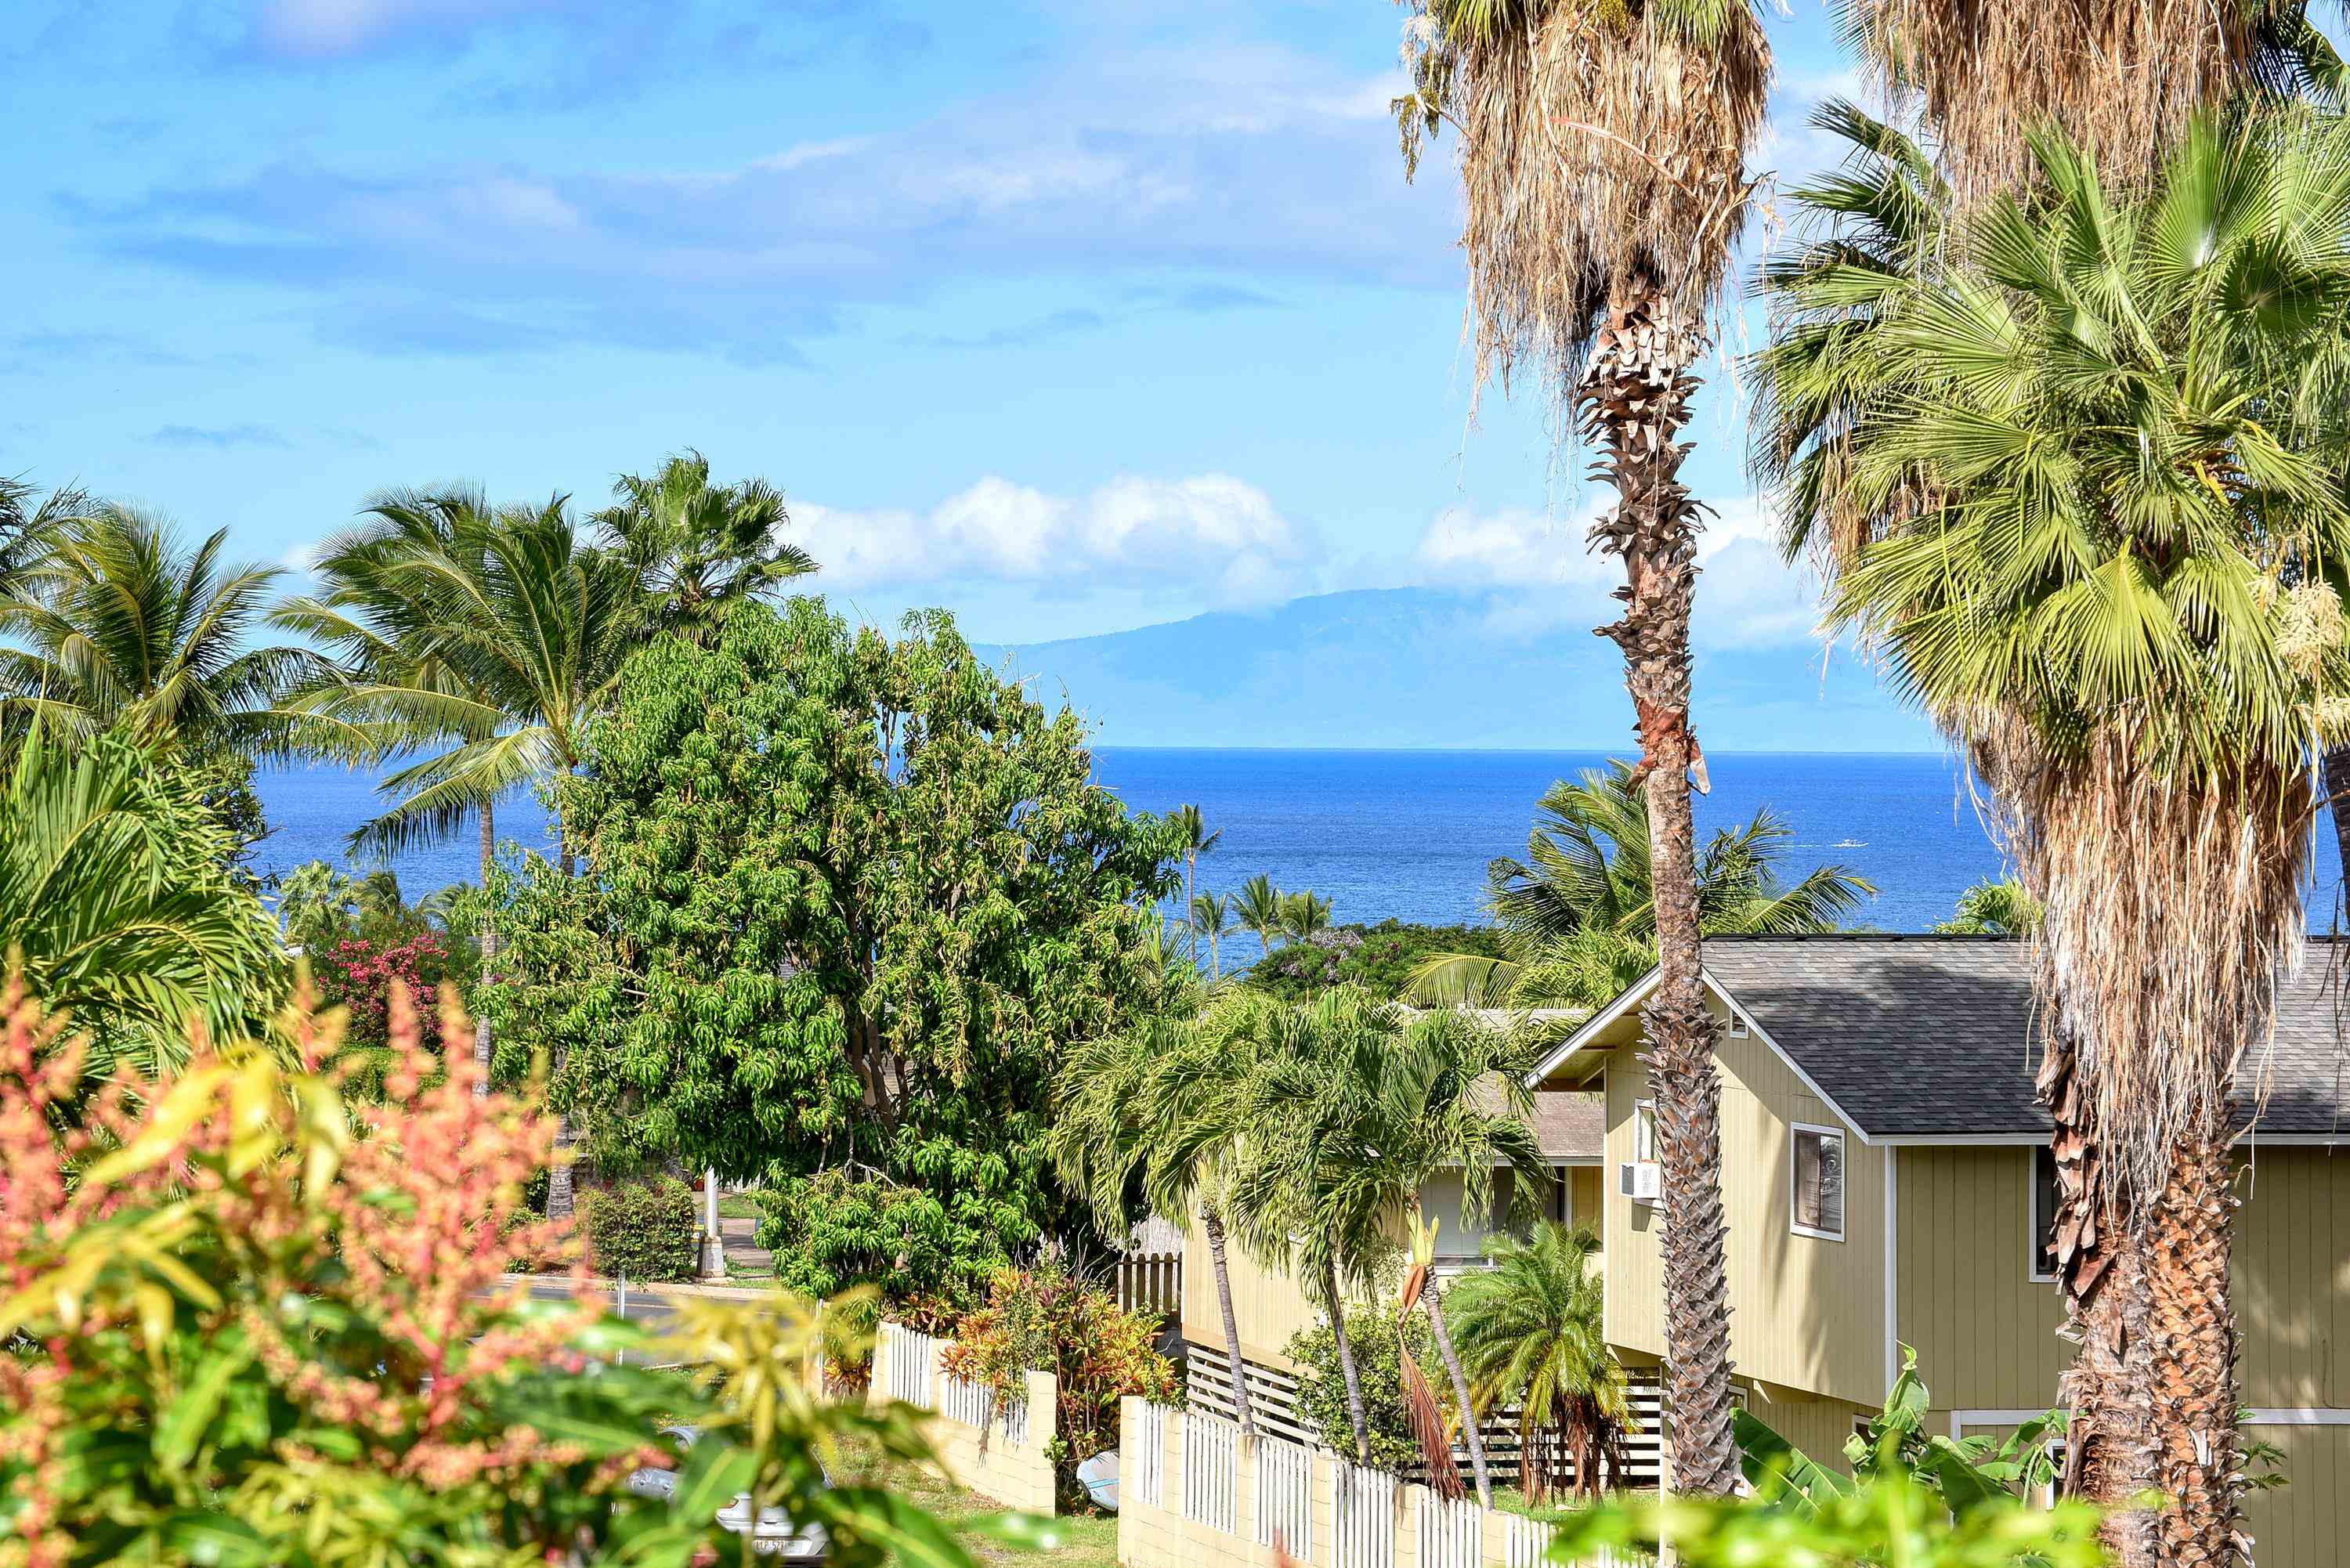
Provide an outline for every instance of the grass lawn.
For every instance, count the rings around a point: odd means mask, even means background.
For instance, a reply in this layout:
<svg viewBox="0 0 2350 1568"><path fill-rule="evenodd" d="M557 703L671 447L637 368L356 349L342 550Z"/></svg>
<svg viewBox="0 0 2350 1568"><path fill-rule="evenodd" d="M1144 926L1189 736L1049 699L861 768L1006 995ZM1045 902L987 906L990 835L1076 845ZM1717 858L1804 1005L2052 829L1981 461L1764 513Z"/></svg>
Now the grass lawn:
<svg viewBox="0 0 2350 1568"><path fill-rule="evenodd" d="M1116 1568L1117 1521L1114 1515L1061 1518L1055 1524L1063 1543L1051 1552L1017 1550L980 1534L966 1537L974 1555L983 1563L1011 1565L1032 1563L1050 1563L1055 1568ZM1003 1511L1002 1506L931 1475L898 1470L890 1479L891 1489L951 1525Z"/></svg>
<svg viewBox="0 0 2350 1568"><path fill-rule="evenodd" d="M748 1193L722 1192L719 1199L718 1210L721 1219L757 1219L760 1211Z"/></svg>

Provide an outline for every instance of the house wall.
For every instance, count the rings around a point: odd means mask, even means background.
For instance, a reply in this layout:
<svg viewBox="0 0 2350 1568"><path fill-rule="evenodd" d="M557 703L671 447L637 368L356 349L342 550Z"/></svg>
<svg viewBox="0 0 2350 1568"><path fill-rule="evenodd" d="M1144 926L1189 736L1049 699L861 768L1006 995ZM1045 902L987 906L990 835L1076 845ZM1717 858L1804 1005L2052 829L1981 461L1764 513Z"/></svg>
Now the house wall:
<svg viewBox="0 0 2350 1568"><path fill-rule="evenodd" d="M2029 1279L2029 1148L1901 1147L1897 1182L1899 1248L1897 1317L1901 1340L1914 1346L1937 1409L2025 1409L2050 1405L2071 1348L2055 1335L2063 1317L2055 1286ZM2350 1343L2350 1156L2309 1147L2267 1147L2240 1168L2234 1270L2235 1306L2244 1333L2243 1402L2256 1408L2350 1407L2350 1367L2336 1347Z"/></svg>
<svg viewBox="0 0 2350 1568"><path fill-rule="evenodd" d="M1320 1314L1301 1284L1284 1273L1258 1267L1228 1236L1226 1257L1244 1358L1292 1373L1298 1367L1282 1353L1295 1334L1312 1327ZM1222 1346L1225 1337L1214 1272L1204 1231L1195 1219L1186 1238L1182 1282L1181 1331L1186 1340Z"/></svg>
<svg viewBox="0 0 2350 1568"><path fill-rule="evenodd" d="M1739 1376L1876 1407L1885 1386L1884 1278L1885 1150L1865 1147L1853 1128L1846 1127L1846 1232L1842 1242L1796 1234L1792 1228L1792 1143L1794 1124L1843 1125L1758 1036L1720 1036L1723 1188L1731 1315L1732 1359ZM1627 1350L1659 1357L1665 1348L1661 1256L1662 1205L1640 1205L1625 1197L1613 1173L1633 1156L1633 1107L1648 1095L1647 1071L1629 1044L1607 1057L1606 1262L1608 1340Z"/></svg>
<svg viewBox="0 0 2350 1568"><path fill-rule="evenodd" d="M2284 1449L2282 1469L2290 1482L2284 1488L2251 1494L2245 1506L2246 1523L2254 1539L2252 1560L2262 1568L2330 1568L2340 1562L2345 1540L2350 1542L2350 1426L2262 1426L2253 1428L2257 1436Z"/></svg>

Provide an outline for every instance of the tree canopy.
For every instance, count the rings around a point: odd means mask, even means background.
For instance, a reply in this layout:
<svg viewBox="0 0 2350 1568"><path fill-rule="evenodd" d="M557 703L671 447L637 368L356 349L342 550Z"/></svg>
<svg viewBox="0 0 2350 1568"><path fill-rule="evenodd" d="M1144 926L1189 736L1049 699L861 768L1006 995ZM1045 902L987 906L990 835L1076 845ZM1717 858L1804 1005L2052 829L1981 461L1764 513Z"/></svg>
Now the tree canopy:
<svg viewBox="0 0 2350 1568"><path fill-rule="evenodd" d="M705 647L669 637L634 655L621 673L611 711L588 727L580 774L560 782L558 806L587 874L568 883L534 857L495 879L507 973L490 994L505 1050L565 1050L556 1086L598 1143L765 1180L769 1232L793 1235L789 1282L825 1292L862 1278L912 1291L977 1280L1023 1245L1080 1218L1052 1173L1045 1139L1054 1071L1070 1045L1149 1013L1165 981L1152 938L1156 901L1175 885L1175 836L1095 784L1080 720L1049 712L981 664L941 611L910 617L900 639L847 626L816 598L743 604Z"/></svg>

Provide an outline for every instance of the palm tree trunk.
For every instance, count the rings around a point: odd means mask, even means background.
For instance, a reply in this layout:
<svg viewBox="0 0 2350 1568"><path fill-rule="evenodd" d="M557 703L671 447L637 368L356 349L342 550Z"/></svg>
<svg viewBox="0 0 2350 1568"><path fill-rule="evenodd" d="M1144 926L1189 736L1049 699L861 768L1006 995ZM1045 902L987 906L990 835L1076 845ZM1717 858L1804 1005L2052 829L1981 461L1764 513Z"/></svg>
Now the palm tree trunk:
<svg viewBox="0 0 2350 1568"><path fill-rule="evenodd" d="M1225 1229L1220 1211L1212 1206L1202 1205L1201 1219L1208 1243L1216 1284L1232 1376L1235 1410L1243 1438L1253 1445L1256 1436L1253 1408L1253 1398L1248 1384L1227 1260Z"/></svg>
<svg viewBox="0 0 2350 1568"><path fill-rule="evenodd" d="M1446 1325L1436 1280L1431 1272L1425 1284L1421 1299L1430 1323L1434 1340L1452 1383L1481 1507L1491 1508L1492 1504L1491 1476L1482 1434L1465 1374Z"/></svg>
<svg viewBox="0 0 2350 1568"><path fill-rule="evenodd" d="M2323 784L2335 833L2341 863L2345 877L2350 877L2350 745L2328 750L2324 753L2322 766Z"/></svg>
<svg viewBox="0 0 2350 1568"><path fill-rule="evenodd" d="M575 1208L575 1187L573 1167L569 1159L561 1158L550 1174L546 1213L550 1220L570 1218ZM558 816L556 825L561 874L567 878L576 874L576 862L566 827ZM567 1154L572 1147L571 1125L567 1109L557 1114L556 1146L558 1157ZM558 1046L553 1064L554 1075L560 1078L567 1054Z"/></svg>
<svg viewBox="0 0 2350 1568"><path fill-rule="evenodd" d="M1690 679L1690 627L1700 508L1677 473L1689 447L1674 441L1699 382L1690 370L1705 350L1703 331L1659 295L1616 305L1575 394L1586 433L1601 443L1601 470L1617 493L1617 504L1593 526L1591 539L1624 559L1623 618L1602 629L1623 649L1642 753L1640 770L1648 803L1660 977L1644 1014L1664 1186L1663 1284L1666 1300L1666 1355L1675 1491L1729 1496L1741 1478L1733 1436L1724 1226L1720 1181L1720 1082L1713 1057L1714 1024L1703 1001L1690 776L1704 765L1689 724Z"/></svg>
<svg viewBox="0 0 2350 1568"><path fill-rule="evenodd" d="M1186 922L1190 929L1189 958L1196 969L1196 951L1199 934L1194 906L1194 874L1196 867L1196 850L1186 852L1185 906Z"/></svg>
<svg viewBox="0 0 2350 1568"><path fill-rule="evenodd" d="M473 1003L476 1058L481 1070L474 1092L486 1095L494 1053L491 1027L478 995ZM495 854L495 833L493 804L485 800L479 809L481 884L486 897ZM480 967L476 992L491 981L492 961L497 949L494 921L485 907L480 935Z"/></svg>
<svg viewBox="0 0 2350 1568"><path fill-rule="evenodd" d="M2078 1347L2059 1383L2059 1401L2069 1412L2064 1491L2109 1507L2101 1532L2115 1562L2123 1568L2152 1568L2158 1562L2156 1516L2127 1503L2155 1485L2153 1453L2154 1412L2148 1392L2152 1342L2143 1235L2118 1211L2106 1180L2089 1098L2079 1078L2079 1058L2069 1039L2053 1028L2047 1034L2037 1089L2054 1123L2051 1142L2058 1178L2053 1245L2065 1322L2058 1333Z"/></svg>
<svg viewBox="0 0 2350 1568"><path fill-rule="evenodd" d="M1335 1260L1327 1260L1322 1269L1325 1303L1331 1323L1336 1356L1340 1365L1358 1464L1367 1464L1369 1459L1367 1417L1360 1382L1347 1326Z"/></svg>
<svg viewBox="0 0 2350 1568"><path fill-rule="evenodd" d="M2162 1561L2178 1568L2223 1568L2251 1560L2251 1542L2242 1536L2238 1367L2241 1343L2229 1285L2233 1213L2240 1203L2231 1188L2230 1141L2222 1127L2180 1143L2160 1203L2151 1220L2147 1282L2154 1340L2162 1358L2151 1392L2156 1411L2155 1480L2172 1505L2159 1515Z"/></svg>

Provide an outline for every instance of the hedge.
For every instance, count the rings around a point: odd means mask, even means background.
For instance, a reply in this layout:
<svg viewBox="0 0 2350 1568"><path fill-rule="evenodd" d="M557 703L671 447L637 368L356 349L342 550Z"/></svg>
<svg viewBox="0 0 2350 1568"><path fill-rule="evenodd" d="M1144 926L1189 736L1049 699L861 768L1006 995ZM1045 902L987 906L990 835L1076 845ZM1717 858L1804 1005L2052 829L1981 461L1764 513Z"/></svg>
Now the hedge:
<svg viewBox="0 0 2350 1568"><path fill-rule="evenodd" d="M699 1223L692 1189L674 1177L665 1176L584 1192L580 1199L591 1263L599 1274L650 1282L685 1282L694 1277L698 1268Z"/></svg>

